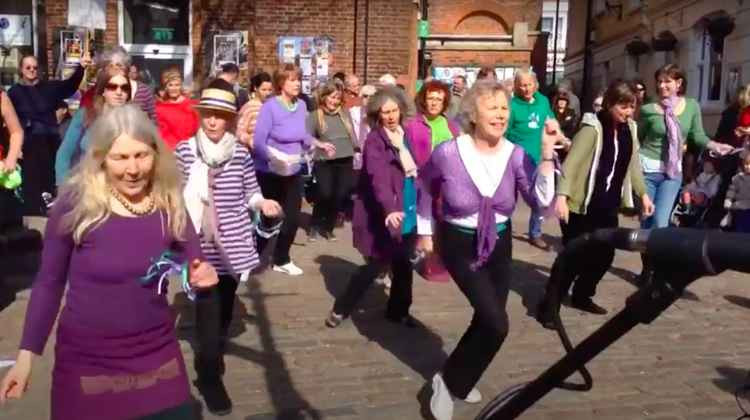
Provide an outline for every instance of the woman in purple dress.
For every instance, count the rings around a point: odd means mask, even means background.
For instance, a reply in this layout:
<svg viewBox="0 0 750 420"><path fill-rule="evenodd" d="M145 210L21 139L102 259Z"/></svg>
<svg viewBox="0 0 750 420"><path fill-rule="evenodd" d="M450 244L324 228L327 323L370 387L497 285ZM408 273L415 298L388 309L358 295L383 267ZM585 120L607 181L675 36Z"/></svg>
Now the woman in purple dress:
<svg viewBox="0 0 750 420"><path fill-rule="evenodd" d="M452 277L473 308L474 314L469 326L440 372L433 377L430 410L437 420L448 420L452 418L454 399L461 399L474 404L481 401L481 394L474 387L500 348L508 332L509 322L505 309L511 277L511 235L510 222L518 192L532 208L549 207L554 197L554 176L553 153L554 143L562 138L557 121L547 120L543 134L541 162L537 169L523 149L505 139L510 109L508 92L495 81L482 81L475 84L462 100L460 118L465 134L436 148L419 174L419 186L417 232L419 236L417 250L427 253L433 252L432 233L436 231L439 244L435 247ZM433 227L433 196L442 196L442 219Z"/></svg>
<svg viewBox="0 0 750 420"><path fill-rule="evenodd" d="M174 319L166 298L165 277L180 272L184 289L189 293L214 286L218 281L216 271L202 259L200 244L183 204L180 179L173 156L158 136L157 128L137 106L125 105L101 116L90 129L90 147L70 178L65 182L47 223L41 266L36 278L28 307L18 358L0 385L0 401L22 397L27 387L34 355L41 355L58 313L63 293L67 285L66 302L59 319L51 391L51 419L58 420L143 419L191 418L189 385L182 355L174 331Z"/></svg>

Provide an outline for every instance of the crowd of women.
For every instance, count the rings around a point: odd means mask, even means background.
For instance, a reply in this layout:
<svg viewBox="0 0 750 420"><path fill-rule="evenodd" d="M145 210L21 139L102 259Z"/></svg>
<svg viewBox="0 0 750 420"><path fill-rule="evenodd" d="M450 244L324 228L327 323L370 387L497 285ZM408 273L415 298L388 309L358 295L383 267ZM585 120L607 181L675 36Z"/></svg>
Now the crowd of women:
<svg viewBox="0 0 750 420"><path fill-rule="evenodd" d="M34 57L21 60L22 83L0 95L1 110L11 135L1 170L12 172L21 161L25 214L42 214L41 192L56 192L56 201L49 212L41 266L32 290L18 357L0 385L0 401L21 397L26 390L34 357L43 353L67 287L66 302L58 323L51 397L52 419L98 419L102 418L191 419L187 374L166 296L167 281L176 281L196 305L196 383L210 412L221 415L232 411L232 402L224 383L224 355L237 287L260 269L261 254L270 254L272 270L296 277L304 272L292 259L291 248L300 225L305 169L310 166L317 186L307 240L335 240L339 216L350 206L354 246L365 259L325 317L325 324L334 329L348 318L370 285L387 272L392 280L385 320L408 328L420 327L410 314L414 266L428 257L452 278L473 309L473 318L453 351L432 380L431 413L438 420L452 419L455 400L478 404L483 398L476 385L509 334L509 320L505 309L512 273L512 218L519 196L530 206L529 241L540 247L543 217L559 216L564 243L594 229L617 226L620 208L640 208L645 228L665 227L685 177L684 150L708 149L714 157L731 155L750 134L745 116L750 99L750 85L740 97L730 138L710 139L704 132L698 102L685 96L686 76L676 65L666 65L655 73L657 100L646 102L644 82L615 81L600 95L601 109L580 117L571 91L560 89L550 105L531 70L518 70L510 90L488 71L469 90L461 79L452 88L438 81L426 81L413 101L386 76L378 86L361 84L353 74L319 85L311 107L302 99L300 70L292 64L252 77L250 97L241 104L234 86L220 76L193 99L184 90L180 71L171 67L163 71L157 93L132 77L128 56L121 50L112 50L97 63L97 76L60 140L55 112L58 102L73 93L81 82L83 67L66 81L39 82ZM570 271L573 307L600 315L607 312L593 301L598 283L613 261L614 249L598 246ZM726 182L726 207L732 211L736 227L747 226L750 209L750 157L744 152ZM279 224L275 239L256 233L269 220ZM695 188L683 200L699 202L706 191ZM644 261L644 282L649 275L649 261Z"/></svg>

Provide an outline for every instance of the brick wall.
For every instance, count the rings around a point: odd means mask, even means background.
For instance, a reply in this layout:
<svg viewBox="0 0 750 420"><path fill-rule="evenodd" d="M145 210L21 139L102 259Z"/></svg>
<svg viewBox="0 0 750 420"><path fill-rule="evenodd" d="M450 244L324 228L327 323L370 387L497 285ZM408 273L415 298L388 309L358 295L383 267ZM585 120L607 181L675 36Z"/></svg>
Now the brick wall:
<svg viewBox="0 0 750 420"><path fill-rule="evenodd" d="M365 5L368 0L323 0L316 2L305 0L193 0L193 26L192 39L194 59L194 78L198 83L206 77L204 58L212 46L203 42L208 32L216 30L248 30L250 38L248 55L251 73L261 69L271 71L278 66L277 49L277 39L281 36L312 36L329 35L334 41L333 56L330 71L355 72L363 77L366 60L368 81L373 81L386 72L405 76L409 71L410 58L416 51L412 42L416 7L411 0L369 0L369 31L367 41L365 37ZM68 0L46 0L47 25L50 29L66 25ZM105 33L105 44L114 45L118 42L117 0L107 0L107 29ZM51 29L47 34L47 50L51 64L53 35ZM365 46L368 56L365 61Z"/></svg>

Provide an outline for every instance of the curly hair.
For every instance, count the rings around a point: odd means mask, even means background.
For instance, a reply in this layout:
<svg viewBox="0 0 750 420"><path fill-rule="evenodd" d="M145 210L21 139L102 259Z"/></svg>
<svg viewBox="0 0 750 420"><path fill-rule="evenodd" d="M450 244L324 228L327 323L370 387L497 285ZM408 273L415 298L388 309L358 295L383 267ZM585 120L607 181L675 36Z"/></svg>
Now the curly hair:
<svg viewBox="0 0 750 420"><path fill-rule="evenodd" d="M416 97L416 107L418 112L425 114L427 109L426 102L427 96L432 92L441 92L444 94L442 107L440 114L450 107L451 95L450 90L447 84L437 80L431 80L423 85Z"/></svg>
<svg viewBox="0 0 750 420"><path fill-rule="evenodd" d="M369 100L367 104L366 113L370 127L375 127L380 125L380 110L389 100L393 101L398 105L400 113L400 123L401 123L410 116L411 112L408 101L403 90L395 86L385 86L377 91Z"/></svg>
<svg viewBox="0 0 750 420"><path fill-rule="evenodd" d="M509 106L510 104L511 94L502 84L490 79L484 79L476 82L463 97L461 101L457 118L461 123L463 131L468 134L473 135L476 128L475 122L478 110L478 100L483 97L490 95L494 95L501 91L505 95Z"/></svg>

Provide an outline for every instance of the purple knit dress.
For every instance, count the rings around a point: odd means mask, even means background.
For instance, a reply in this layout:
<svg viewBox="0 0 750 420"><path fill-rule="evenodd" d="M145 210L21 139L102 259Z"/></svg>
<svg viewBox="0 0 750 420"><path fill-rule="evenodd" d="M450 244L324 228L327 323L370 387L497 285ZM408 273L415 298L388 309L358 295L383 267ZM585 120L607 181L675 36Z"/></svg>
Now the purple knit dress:
<svg viewBox="0 0 750 420"><path fill-rule="evenodd" d="M55 320L67 284L66 302L59 317L51 393L51 419L56 420L133 419L187 403L190 393L184 363L174 331L174 317L164 294L158 295L155 282L144 286L140 281L154 261L166 250L171 250L182 260L202 259L199 241L191 224L187 225L185 242L176 241L169 233L166 215L160 211L141 217L125 217L113 214L101 225L85 234L81 244L76 247L70 233L61 233L60 224L65 205L58 203L52 210L46 229L41 268L35 280L26 316L21 348L41 355Z"/></svg>

